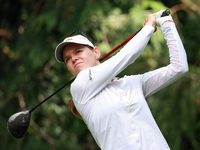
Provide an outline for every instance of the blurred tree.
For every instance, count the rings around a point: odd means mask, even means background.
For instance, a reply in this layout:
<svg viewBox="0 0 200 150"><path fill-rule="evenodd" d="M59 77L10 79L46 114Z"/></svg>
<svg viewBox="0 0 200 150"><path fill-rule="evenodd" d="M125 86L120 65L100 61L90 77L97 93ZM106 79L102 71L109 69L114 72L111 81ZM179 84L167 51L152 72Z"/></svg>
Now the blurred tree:
<svg viewBox="0 0 200 150"><path fill-rule="evenodd" d="M65 66L56 62L54 52L56 45L66 37L70 33L79 28L83 30L94 42L100 48L103 55L122 42L142 27L142 22L148 14L156 12L162 9L170 8L185 47L188 57L190 71L187 75L168 87L148 98L148 102L156 121L167 140L171 148L177 150L200 149L200 135L200 94L199 90L200 72L200 53L198 44L200 31L198 25L200 21L199 1L195 0L156 1L140 0L133 1L129 0L108 0L102 1L98 0L72 1L65 0L49 1L40 0L22 1L7 0L0 2L0 72L1 76L0 83L0 117L1 121L0 128L0 146L2 150L46 149L95 150L99 149L83 121L74 117L70 112L66 105L71 96L68 86L32 113L31 124L25 137L21 139L14 139L7 131L6 126L8 118L13 114L19 111L29 109L36 105L70 80L72 77L68 72ZM168 51L160 29L153 35L147 47L135 63L118 75L123 76L126 74L138 74L161 67L169 63Z"/></svg>

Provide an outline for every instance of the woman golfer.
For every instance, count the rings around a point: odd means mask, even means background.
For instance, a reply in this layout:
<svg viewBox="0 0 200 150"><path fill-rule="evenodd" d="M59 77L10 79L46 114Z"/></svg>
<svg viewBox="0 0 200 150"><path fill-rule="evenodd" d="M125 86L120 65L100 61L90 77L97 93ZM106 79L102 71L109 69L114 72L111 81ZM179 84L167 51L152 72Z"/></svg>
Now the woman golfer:
<svg viewBox="0 0 200 150"><path fill-rule="evenodd" d="M103 150L168 150L170 149L167 143L157 125L151 113L145 98L170 84L185 74L188 70L186 54L184 48L173 21L170 15L165 17L161 17L162 11L160 11L155 14L150 15L144 20L142 30L121 49L115 56L100 64L99 60L100 56L100 52L99 48L95 46L86 38L80 35L73 36L67 38L57 46L55 54L57 61L64 62L71 74L76 78L71 85L71 91L72 99L69 103L70 108L73 113L83 119L98 145ZM136 60L145 48L151 36L156 30L156 25L161 27L162 32L169 48L170 64L159 69L138 75L126 76L122 78L116 78L117 75Z"/></svg>

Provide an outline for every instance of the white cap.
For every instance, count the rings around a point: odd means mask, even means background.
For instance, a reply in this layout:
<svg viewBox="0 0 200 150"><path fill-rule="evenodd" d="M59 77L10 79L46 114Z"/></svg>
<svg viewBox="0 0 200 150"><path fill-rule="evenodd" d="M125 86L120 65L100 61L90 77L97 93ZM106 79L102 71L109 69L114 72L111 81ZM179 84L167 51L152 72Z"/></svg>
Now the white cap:
<svg viewBox="0 0 200 150"><path fill-rule="evenodd" d="M55 56L57 61L60 62L64 62L63 59L62 54L63 48L67 45L71 43L81 44L83 45L87 45L93 47L95 47L87 38L81 35L77 35L69 37L68 37L63 40L60 44L58 44L55 50Z"/></svg>

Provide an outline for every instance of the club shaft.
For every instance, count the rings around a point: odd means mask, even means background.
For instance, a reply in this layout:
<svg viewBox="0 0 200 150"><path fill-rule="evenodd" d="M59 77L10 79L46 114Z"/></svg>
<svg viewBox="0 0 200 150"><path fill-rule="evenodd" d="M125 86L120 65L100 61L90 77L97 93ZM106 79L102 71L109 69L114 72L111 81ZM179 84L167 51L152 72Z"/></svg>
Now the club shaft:
<svg viewBox="0 0 200 150"><path fill-rule="evenodd" d="M71 80L66 84L60 88L55 92L48 97L40 103L34 107L28 112L30 112L34 111L36 108L42 104L53 96L65 87L70 84L76 79L74 78Z"/></svg>
<svg viewBox="0 0 200 150"><path fill-rule="evenodd" d="M139 30L134 34L128 38L124 41L109 52L100 59L98 60L100 61L104 60L106 58L117 50L133 38L142 28ZM40 103L34 107L28 112L30 112L34 111L36 108L45 102L61 90L68 85L72 83L75 79L74 77L72 80L71 80L66 84L60 88L55 92L48 97ZM165 10L162 15L161 17L167 16L171 13L170 12L169 10Z"/></svg>
<svg viewBox="0 0 200 150"><path fill-rule="evenodd" d="M142 28L139 30L134 34L127 39L123 42L117 46L112 50L103 56L100 60L101 61L106 58L121 47L132 39ZM167 16L171 13L170 12L167 8L167 10L165 10L161 16L162 17Z"/></svg>
<svg viewBox="0 0 200 150"><path fill-rule="evenodd" d="M117 50L122 46L132 39L141 29L139 30L134 34L127 39L123 42L117 46L108 53L101 58L100 61L104 60L106 58ZM33 111L38 107L49 99L65 87L70 84L76 79L74 78L71 80L66 84L60 88L55 92L48 97L40 103L31 109L30 110L29 112L32 112Z"/></svg>
<svg viewBox="0 0 200 150"><path fill-rule="evenodd" d="M101 61L106 58L110 55L121 47L132 39L141 29L139 30L134 34L127 39L123 42L117 46L109 52L103 56L100 60Z"/></svg>

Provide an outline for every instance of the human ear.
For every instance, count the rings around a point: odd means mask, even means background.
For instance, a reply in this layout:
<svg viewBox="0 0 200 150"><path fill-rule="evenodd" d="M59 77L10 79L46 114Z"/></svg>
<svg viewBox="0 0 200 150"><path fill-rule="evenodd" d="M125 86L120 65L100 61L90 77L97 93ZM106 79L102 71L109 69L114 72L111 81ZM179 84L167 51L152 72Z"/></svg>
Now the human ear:
<svg viewBox="0 0 200 150"><path fill-rule="evenodd" d="M93 50L94 55L97 60L99 60L100 56L100 50L96 45Z"/></svg>

